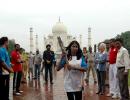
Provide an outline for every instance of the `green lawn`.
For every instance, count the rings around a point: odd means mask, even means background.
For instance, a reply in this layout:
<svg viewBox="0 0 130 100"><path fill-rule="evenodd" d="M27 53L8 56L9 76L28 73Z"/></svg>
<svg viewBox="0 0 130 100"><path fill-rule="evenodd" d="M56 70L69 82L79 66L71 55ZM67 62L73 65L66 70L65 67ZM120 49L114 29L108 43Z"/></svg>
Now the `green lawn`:
<svg viewBox="0 0 130 100"><path fill-rule="evenodd" d="M128 81L129 87L130 85L130 69L129 72Z"/></svg>

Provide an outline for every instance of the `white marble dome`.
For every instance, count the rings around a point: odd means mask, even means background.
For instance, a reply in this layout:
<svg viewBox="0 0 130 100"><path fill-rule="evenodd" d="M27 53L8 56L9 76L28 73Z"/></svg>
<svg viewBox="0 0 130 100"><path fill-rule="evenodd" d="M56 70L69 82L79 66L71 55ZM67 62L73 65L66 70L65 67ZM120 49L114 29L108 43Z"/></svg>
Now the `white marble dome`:
<svg viewBox="0 0 130 100"><path fill-rule="evenodd" d="M59 19L59 23L58 21L52 28L52 33L62 33L60 34L64 33L67 33L67 29L65 25L64 25L62 21L61 23Z"/></svg>

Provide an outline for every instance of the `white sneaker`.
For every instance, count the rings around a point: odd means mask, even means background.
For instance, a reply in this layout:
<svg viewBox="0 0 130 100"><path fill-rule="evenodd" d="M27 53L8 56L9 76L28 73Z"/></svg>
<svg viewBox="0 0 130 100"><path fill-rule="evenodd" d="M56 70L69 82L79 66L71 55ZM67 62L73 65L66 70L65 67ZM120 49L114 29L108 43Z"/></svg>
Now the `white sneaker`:
<svg viewBox="0 0 130 100"><path fill-rule="evenodd" d="M112 99L118 99L120 97L118 95L114 95L113 94Z"/></svg>
<svg viewBox="0 0 130 100"><path fill-rule="evenodd" d="M17 92L16 91L15 95L20 96L21 96L21 93Z"/></svg>
<svg viewBox="0 0 130 100"><path fill-rule="evenodd" d="M111 93L109 93L105 96L110 97L114 95Z"/></svg>
<svg viewBox="0 0 130 100"><path fill-rule="evenodd" d="M23 91L19 91L19 93L23 93Z"/></svg>
<svg viewBox="0 0 130 100"><path fill-rule="evenodd" d="M119 99L121 99L121 95L120 94L118 95Z"/></svg>

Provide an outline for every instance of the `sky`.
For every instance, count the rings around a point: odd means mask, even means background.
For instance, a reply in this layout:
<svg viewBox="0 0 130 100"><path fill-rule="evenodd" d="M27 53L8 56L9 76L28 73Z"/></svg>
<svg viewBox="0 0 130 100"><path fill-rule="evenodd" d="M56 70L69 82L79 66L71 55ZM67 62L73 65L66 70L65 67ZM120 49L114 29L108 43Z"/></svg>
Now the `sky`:
<svg viewBox="0 0 130 100"><path fill-rule="evenodd" d="M41 51L43 50L44 46L44 42L43 37L48 35L52 33L52 29L53 25L55 25L58 20L60 15L61 20L67 28L69 34L78 38L81 33L82 35L82 46L87 46L87 39L88 27L92 27L92 44L96 44L106 39L109 39L115 37L116 35L122 33L120 32L130 31L130 0L0 0L0 36L8 36L10 40L11 39L15 39L16 43L18 43L24 48L28 51L30 50L29 45L29 34L30 36L29 29L31 27L33 27L34 33L34 39L37 32L38 36L38 41L39 45L38 46Z"/></svg>

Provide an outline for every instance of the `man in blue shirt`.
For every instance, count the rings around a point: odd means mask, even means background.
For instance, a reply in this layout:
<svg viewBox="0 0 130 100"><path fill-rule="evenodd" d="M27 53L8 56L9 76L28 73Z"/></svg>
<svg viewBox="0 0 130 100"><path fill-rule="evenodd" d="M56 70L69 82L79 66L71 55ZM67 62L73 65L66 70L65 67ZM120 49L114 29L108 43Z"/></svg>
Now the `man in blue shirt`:
<svg viewBox="0 0 130 100"><path fill-rule="evenodd" d="M0 100L9 100L9 83L10 79L9 81L10 78L9 73L13 72L12 68L11 67L9 56L7 51L8 45L8 38L7 37L3 37L1 38L0 39Z"/></svg>

